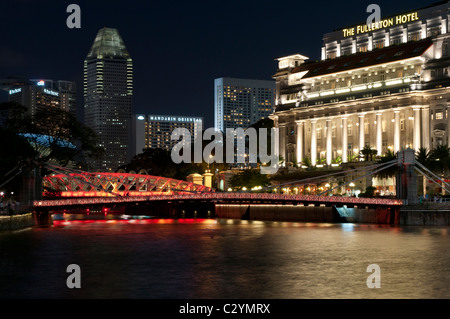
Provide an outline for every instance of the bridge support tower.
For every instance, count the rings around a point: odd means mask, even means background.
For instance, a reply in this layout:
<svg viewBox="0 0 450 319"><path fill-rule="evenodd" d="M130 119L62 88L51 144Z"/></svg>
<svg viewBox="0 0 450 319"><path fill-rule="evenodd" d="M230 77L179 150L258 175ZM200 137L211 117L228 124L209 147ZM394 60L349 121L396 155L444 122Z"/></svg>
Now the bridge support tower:
<svg viewBox="0 0 450 319"><path fill-rule="evenodd" d="M398 169L396 185L397 197L398 199L407 200L407 204L415 204L418 202L417 195L417 176L414 169L415 163L415 151L411 149L407 149L398 152L398 164Z"/></svg>

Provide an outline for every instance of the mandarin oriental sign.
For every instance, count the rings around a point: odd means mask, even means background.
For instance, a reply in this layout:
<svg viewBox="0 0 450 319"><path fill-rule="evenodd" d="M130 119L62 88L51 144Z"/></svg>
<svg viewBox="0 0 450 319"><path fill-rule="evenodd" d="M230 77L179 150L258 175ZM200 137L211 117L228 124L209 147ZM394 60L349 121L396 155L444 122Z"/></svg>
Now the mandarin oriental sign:
<svg viewBox="0 0 450 319"><path fill-rule="evenodd" d="M364 24L353 27L343 29L343 36L345 37L352 36L369 32L389 27L419 20L418 12L414 12L412 13L404 14L374 22L370 24Z"/></svg>

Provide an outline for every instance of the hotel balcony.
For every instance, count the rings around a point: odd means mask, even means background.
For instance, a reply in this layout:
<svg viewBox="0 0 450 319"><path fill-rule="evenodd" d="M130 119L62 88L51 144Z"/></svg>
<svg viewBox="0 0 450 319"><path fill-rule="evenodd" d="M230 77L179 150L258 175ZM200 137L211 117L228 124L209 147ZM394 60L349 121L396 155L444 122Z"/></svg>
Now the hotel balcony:
<svg viewBox="0 0 450 319"><path fill-rule="evenodd" d="M393 78L383 81L379 81L362 84L352 85L353 86L342 87L334 89L328 89L317 91L311 92L307 92L308 99L312 99L320 97L350 93L355 92L360 92L365 90L380 89L384 87L389 88L395 86L403 85L411 83L414 76L407 76L405 77Z"/></svg>

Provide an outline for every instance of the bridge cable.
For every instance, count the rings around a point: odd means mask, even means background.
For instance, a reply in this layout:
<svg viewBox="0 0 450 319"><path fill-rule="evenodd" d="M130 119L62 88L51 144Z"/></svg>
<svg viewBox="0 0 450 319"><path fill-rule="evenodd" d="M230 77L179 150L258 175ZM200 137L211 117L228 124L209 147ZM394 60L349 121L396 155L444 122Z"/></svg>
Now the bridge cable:
<svg viewBox="0 0 450 319"><path fill-rule="evenodd" d="M396 162L397 162L397 160L393 160L388 162L380 164L376 164L372 165L344 171L341 171L329 174L313 177L295 181L281 184L268 186L261 189L265 189L278 188L287 185L297 184L301 183L303 184L306 182L312 181L317 179L321 179L335 175L341 175L350 172L355 172L361 170L365 170L379 167L390 164Z"/></svg>
<svg viewBox="0 0 450 319"><path fill-rule="evenodd" d="M426 177L434 183L445 190L450 193L450 191L446 188L444 187L432 178L431 178L423 172L417 167L414 167L415 169L425 177ZM449 184L444 183L447 185Z"/></svg>
<svg viewBox="0 0 450 319"><path fill-rule="evenodd" d="M436 179L441 180L443 184L448 185L446 186L450 187L450 185L446 183L443 177L439 177L432 172L427 168L425 166L418 162L416 162L414 163L423 169L423 170L427 171L430 175L435 177Z"/></svg>
<svg viewBox="0 0 450 319"><path fill-rule="evenodd" d="M336 189L340 187L346 186L354 181L361 179L365 177L376 173L385 169L393 166L397 164L395 160L395 163L391 163L391 164L384 167L368 173L360 177L358 177L345 183L341 185L339 185L331 189L325 191L319 194L319 196L323 195Z"/></svg>
<svg viewBox="0 0 450 319"><path fill-rule="evenodd" d="M2 187L8 183L17 176L21 173L22 173L22 169L19 168L17 173L7 180L2 184L1 183L0 187ZM11 172L12 171L8 172L9 173L5 175L5 177L9 175Z"/></svg>

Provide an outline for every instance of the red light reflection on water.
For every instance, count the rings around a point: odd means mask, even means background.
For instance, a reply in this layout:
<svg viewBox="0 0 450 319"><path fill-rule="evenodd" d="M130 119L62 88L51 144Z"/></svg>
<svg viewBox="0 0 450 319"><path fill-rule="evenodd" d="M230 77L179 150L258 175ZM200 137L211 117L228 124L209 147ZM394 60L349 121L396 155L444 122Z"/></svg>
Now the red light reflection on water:
<svg viewBox="0 0 450 319"><path fill-rule="evenodd" d="M140 218L132 219L67 219L67 214L63 214L65 219L61 220L53 220L53 226L58 227L67 226L73 224L90 224L97 223L104 224L102 223L119 224L206 224L213 223L217 222L213 219L195 219L191 218L183 219L154 218L146 218L138 219Z"/></svg>

